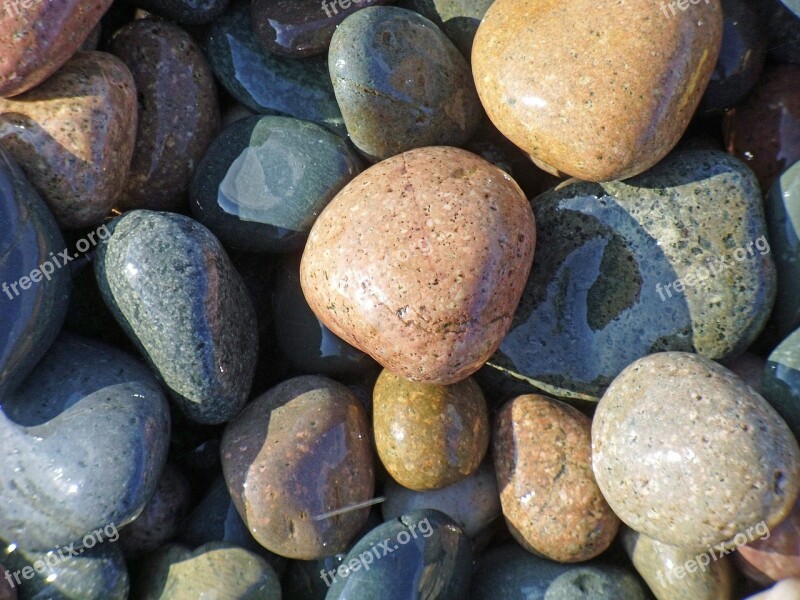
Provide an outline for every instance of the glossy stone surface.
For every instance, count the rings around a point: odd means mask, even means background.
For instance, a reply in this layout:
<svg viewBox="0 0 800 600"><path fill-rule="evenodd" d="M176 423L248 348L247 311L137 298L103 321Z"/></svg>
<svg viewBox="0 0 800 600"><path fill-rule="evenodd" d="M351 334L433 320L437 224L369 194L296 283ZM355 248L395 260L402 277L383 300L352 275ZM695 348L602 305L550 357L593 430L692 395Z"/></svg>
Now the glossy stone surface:
<svg viewBox="0 0 800 600"><path fill-rule="evenodd" d="M471 587L470 600L575 600L579 598L590 598L594 600L645 600L650 598L648 591L635 574L626 569L597 562L581 565L567 565L554 562L533 555L516 544L509 544L492 549L476 561Z"/></svg>
<svg viewBox="0 0 800 600"><path fill-rule="evenodd" d="M211 229L227 247L252 252L287 252L300 249L317 216L334 197L360 171L360 160L341 138L319 125L297 119L275 116L254 117L239 120L229 127L214 140L197 169L191 188L191 207L194 217Z"/></svg>
<svg viewBox="0 0 800 600"><path fill-rule="evenodd" d="M236 100L258 114L281 114L324 124L343 133L344 125L329 76L325 56L301 60L270 54L265 50L252 29L249 3L240 2L211 24L203 38L204 49L211 67L220 82Z"/></svg>
<svg viewBox="0 0 800 600"><path fill-rule="evenodd" d="M348 553L336 574L327 576L333 582L325 600L406 600L414 598L435 598L439 600L462 600L468 597L471 554L470 544L465 534L449 517L437 511L423 510L409 513L379 526L362 538ZM368 564L368 554L374 560ZM375 554L380 554L380 559L375 559Z"/></svg>
<svg viewBox="0 0 800 600"><path fill-rule="evenodd" d="M543 396L523 394L506 404L496 418L492 444L492 451L503 513L512 535L524 548L546 558L560 562L579 562L593 558L607 549L618 531L619 521L603 498L592 473L591 420L573 407Z"/></svg>
<svg viewBox="0 0 800 600"><path fill-rule="evenodd" d="M198 422L214 424L228 421L240 411L247 399L253 377L257 355L257 327L253 305L241 279L218 240L200 224L183 215L139 210L126 213L108 226L113 235L98 248L94 264L95 273L102 295L117 320L167 387L172 397L187 416Z"/></svg>
<svg viewBox="0 0 800 600"><path fill-rule="evenodd" d="M63 323L69 300L71 283L69 269L44 268L50 272L46 278L41 271L31 279L31 273L50 258L50 253L59 254L65 247L65 243L54 219L45 204L14 161L4 150L0 147L0 281L2 288L0 295L0 399L8 391L12 390L24 379L53 342Z"/></svg>
<svg viewBox="0 0 800 600"><path fill-rule="evenodd" d="M254 537L266 548L282 556L306 560L323 557L344 550L363 524L369 511L365 508L317 519L322 515L372 499L374 476L367 417L362 405L345 386L328 379L314 376L301 376L281 383L250 403L239 416L226 427L221 446L223 472L234 504Z"/></svg>
<svg viewBox="0 0 800 600"><path fill-rule="evenodd" d="M763 396L784 419L796 438L800 441L800 330L796 330L780 343L769 356L763 371Z"/></svg>
<svg viewBox="0 0 800 600"><path fill-rule="evenodd" d="M739 547L737 553L741 570L751 578L764 585L768 585L775 581L791 577L800 577L800 498L788 516L779 524L768 531L763 528L758 532L762 534L751 543Z"/></svg>
<svg viewBox="0 0 800 600"><path fill-rule="evenodd" d="M357 12L344 20L333 35L328 56L330 75L338 102L351 140L364 155L376 162L415 148L442 145L458 146L467 142L479 124L481 110L467 63L449 39L430 21L414 12L394 7L371 7Z"/></svg>
<svg viewBox="0 0 800 600"><path fill-rule="evenodd" d="M733 600L734 574L730 556L726 555L713 560L707 550L704 557L693 552L659 542L623 526L620 536L626 551L634 566L645 581L657 600L670 600L681 598L696 600ZM698 560L702 562L702 566L698 565ZM695 564L687 566L691 561Z"/></svg>
<svg viewBox="0 0 800 600"><path fill-rule="evenodd" d="M295 57L310 56L326 52L337 25L355 11L370 6L390 3L393 0L352 0L324 2L317 0L254 0L252 4L252 17L254 30L259 39L270 53Z"/></svg>
<svg viewBox="0 0 800 600"><path fill-rule="evenodd" d="M665 350L693 351L716 360L738 355L754 341L768 318L774 297L775 275L758 186L752 173L739 161L721 152L702 150L676 152L649 172L628 181L597 184L576 181L532 200L539 233L536 261L512 326L491 363L529 380L552 395L596 399L623 368L644 355Z"/></svg>
<svg viewBox="0 0 800 600"><path fill-rule="evenodd" d="M479 466L487 451L489 439L489 422L485 399L478 385L470 378L448 386L434 385L413 382L384 370L378 378L373 391L373 423L376 448L381 461L393 479L405 487L419 491L442 488L457 483L472 474Z"/></svg>
<svg viewBox="0 0 800 600"><path fill-rule="evenodd" d="M30 181L46 201L60 225L66 229L96 225L108 214L121 189L129 168L135 142L137 123L136 90L130 71L120 60L109 54L97 52L83 52L76 55L42 85L14 99L0 99L0 142L22 167Z"/></svg>
<svg viewBox="0 0 800 600"><path fill-rule="evenodd" d="M401 0L397 5L419 13L436 24L454 44L466 59L470 61L474 36L482 19L494 0Z"/></svg>
<svg viewBox="0 0 800 600"><path fill-rule="evenodd" d="M781 0L782 4L787 8L793 12L800 19L800 0Z"/></svg>
<svg viewBox="0 0 800 600"><path fill-rule="evenodd" d="M731 544L736 537L763 520L771 528L788 515L800 489L800 450L789 428L769 404L727 369L699 355L677 352L652 354L631 364L613 382L598 405L592 425L592 462L597 481L611 508L629 527L658 541L690 550L703 551L708 544ZM711 506L705 498L718 499Z"/></svg>
<svg viewBox="0 0 800 600"><path fill-rule="evenodd" d="M63 65L81 46L110 5L113 0L100 0L88 3L80 0L66 0L59 2L25 2L4 4L0 22L0 98L17 95L38 85Z"/></svg>
<svg viewBox="0 0 800 600"><path fill-rule="evenodd" d="M781 173L800 159L800 65L781 64L767 68L752 93L739 105L725 114L723 131L728 152L738 157L755 172L764 190L768 190Z"/></svg>
<svg viewBox="0 0 800 600"><path fill-rule="evenodd" d="M9 450L0 457L0 488L3 498L0 508L0 530L6 540L28 550L43 551L78 540L88 532L111 523L121 527L140 512L153 492L166 458L170 429L168 408L163 394L151 373L136 360L112 347L75 336L63 335L55 343L26 380L15 392L3 398L0 419L0 445Z"/></svg>
<svg viewBox="0 0 800 600"><path fill-rule="evenodd" d="M139 113L137 138L129 174L116 206L120 210L143 208L158 210L176 209L184 204L191 176L216 133L220 123L220 112L214 78L200 48L183 28L168 22L150 18L135 20L114 34L110 50L126 64L133 74L138 95Z"/></svg>
<svg viewBox="0 0 800 600"><path fill-rule="evenodd" d="M380 506L385 521L391 521L412 510L430 509L437 510L452 518L470 538L474 538L479 534L494 520L502 515L495 473L490 461L487 461L468 477L453 485L436 490L421 492L408 489L390 479L386 481L383 494L387 499Z"/></svg>
<svg viewBox="0 0 800 600"><path fill-rule="evenodd" d="M351 181L326 208L313 227L301 262L301 282L307 301L320 320L338 336L374 357L381 365L399 375L420 382L444 385L460 381L476 371L497 347L509 327L532 262L536 230L529 203L510 177L474 154L453 148L434 147L414 150L375 165Z"/></svg>
<svg viewBox="0 0 800 600"><path fill-rule="evenodd" d="M184 25L200 25L210 23L222 14L228 6L230 0L123 0L128 3L152 13Z"/></svg>

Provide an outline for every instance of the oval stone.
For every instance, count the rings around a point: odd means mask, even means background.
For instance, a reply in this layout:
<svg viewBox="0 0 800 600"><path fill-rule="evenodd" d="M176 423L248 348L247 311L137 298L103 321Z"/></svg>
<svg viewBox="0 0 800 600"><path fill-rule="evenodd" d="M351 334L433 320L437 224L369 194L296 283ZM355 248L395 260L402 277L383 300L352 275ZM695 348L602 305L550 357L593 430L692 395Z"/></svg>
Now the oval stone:
<svg viewBox="0 0 800 600"><path fill-rule="evenodd" d="M483 105L494 124L513 142L531 155L539 166L555 173L564 173L589 182L623 179L642 173L660 161L678 143L699 103L717 61L722 37L722 13L719 2L694 2L676 14L675 7L646 0L636 0L617 11L591 0L575 0L565 3L530 0L496 0L488 10L475 37L473 49L473 75Z"/></svg>
<svg viewBox="0 0 800 600"><path fill-rule="evenodd" d="M281 383L250 403L239 416L226 427L221 446L223 472L236 508L257 541L273 552L291 558L310 560L343 551L365 522L370 509L361 508L331 515L327 514L372 499L374 484L374 473L366 412L356 397L343 385L322 377L302 376Z"/></svg>
<svg viewBox="0 0 800 600"><path fill-rule="evenodd" d="M734 538L762 521L770 528L787 516L800 490L800 451L794 436L775 410L731 371L701 356L680 352L654 353L633 363L616 378L597 406L592 428L593 469L599 486L612 509L629 527L660 542L691 550L705 551L710 544L732 545Z"/></svg>
<svg viewBox="0 0 800 600"><path fill-rule="evenodd" d="M496 349L510 325L532 263L536 230L530 206L518 186L508 175L472 153L449 147L430 147L411 151L373 166L350 182L325 209L312 229L301 263L301 282L306 299L317 316L334 334L369 354L390 371L418 382L445 385L460 381L475 372Z"/></svg>

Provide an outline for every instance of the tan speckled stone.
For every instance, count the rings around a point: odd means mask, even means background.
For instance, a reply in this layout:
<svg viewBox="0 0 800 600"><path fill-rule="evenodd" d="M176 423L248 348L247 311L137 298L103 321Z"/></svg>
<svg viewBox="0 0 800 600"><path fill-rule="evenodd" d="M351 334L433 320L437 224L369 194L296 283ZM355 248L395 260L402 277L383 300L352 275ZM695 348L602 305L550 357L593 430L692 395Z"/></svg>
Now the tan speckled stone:
<svg viewBox="0 0 800 600"><path fill-rule="evenodd" d="M426 147L401 154L375 165L351 181L324 210L312 229L301 263L301 282L308 304L327 327L344 340L371 355L386 368L411 380L446 385L462 380L477 370L492 354L508 330L531 266L536 234L531 206L515 182L506 174L475 154L451 147Z"/></svg>
<svg viewBox="0 0 800 600"><path fill-rule="evenodd" d="M43 84L26 93L11 99L0 99L0 142L15 158L49 206L62 228L77 228L96 225L109 213L128 173L135 142L137 126L137 101L133 77L123 62L110 54L99 52L80 52Z"/></svg>
<svg viewBox="0 0 800 600"><path fill-rule="evenodd" d="M679 352L651 354L631 364L612 382L597 407L592 428L593 466L597 481L614 512L631 528L661 542L691 550L704 551L708 545L721 544L732 545L735 536L763 521L771 528L788 514L800 490L800 450L787 425L766 401L726 368L698 355Z"/></svg>
<svg viewBox="0 0 800 600"><path fill-rule="evenodd" d="M472 474L479 466L488 448L489 438L489 421L484 395L472 378L447 386L433 385L413 382L384 370L376 382L373 394L373 424L378 455L392 478L403 486L418 491L438 489L457 483Z"/></svg>
<svg viewBox="0 0 800 600"><path fill-rule="evenodd" d="M587 181L607 181L631 177L652 167L676 145L697 108L717 61L722 37L722 15L719 1L693 3L673 16L666 4L651 0L632 0L622 3L606 3L593 0L497 0L488 10L475 37L472 57L473 73L480 98L492 122L513 142L531 155L539 166L553 173L564 173Z"/></svg>
<svg viewBox="0 0 800 600"><path fill-rule="evenodd" d="M620 523L604 499L595 481L591 466L590 419L571 406L540 395L522 395L507 403L497 416L492 450L503 512L512 535L528 550L560 562L579 562L595 557L608 548L617 533Z"/></svg>

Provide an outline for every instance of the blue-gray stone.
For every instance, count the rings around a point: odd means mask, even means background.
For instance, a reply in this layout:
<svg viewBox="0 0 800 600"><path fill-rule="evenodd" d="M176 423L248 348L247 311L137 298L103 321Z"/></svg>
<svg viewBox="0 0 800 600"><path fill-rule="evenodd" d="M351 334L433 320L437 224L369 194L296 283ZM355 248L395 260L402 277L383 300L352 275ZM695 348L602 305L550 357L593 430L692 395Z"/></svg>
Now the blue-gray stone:
<svg viewBox="0 0 800 600"><path fill-rule="evenodd" d="M762 383L762 395L787 423L797 439L800 440L800 328L781 342L770 355L764 368Z"/></svg>

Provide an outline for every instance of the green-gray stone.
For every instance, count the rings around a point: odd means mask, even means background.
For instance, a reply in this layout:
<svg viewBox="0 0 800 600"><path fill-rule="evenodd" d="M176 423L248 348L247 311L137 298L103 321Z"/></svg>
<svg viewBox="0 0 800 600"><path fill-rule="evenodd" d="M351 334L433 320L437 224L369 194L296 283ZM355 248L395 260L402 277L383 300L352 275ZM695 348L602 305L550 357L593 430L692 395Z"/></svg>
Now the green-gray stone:
<svg viewBox="0 0 800 600"><path fill-rule="evenodd" d="M495 0L401 0L397 6L418 12L436 24L455 45L467 60L471 60L471 54L474 36L486 12Z"/></svg>
<svg viewBox="0 0 800 600"><path fill-rule="evenodd" d="M770 355L764 369L762 389L763 396L773 407L787 423L797 439L800 440L800 328L786 338Z"/></svg>
<svg viewBox="0 0 800 600"><path fill-rule="evenodd" d="M634 360L659 351L692 351L719 361L744 351L761 331L769 315L775 294L775 271L766 234L760 191L752 172L738 160L722 152L703 150L677 152L649 171L630 180L605 183L572 182L532 200L539 236L532 271L511 329L490 363L559 396L597 399L617 374Z"/></svg>

